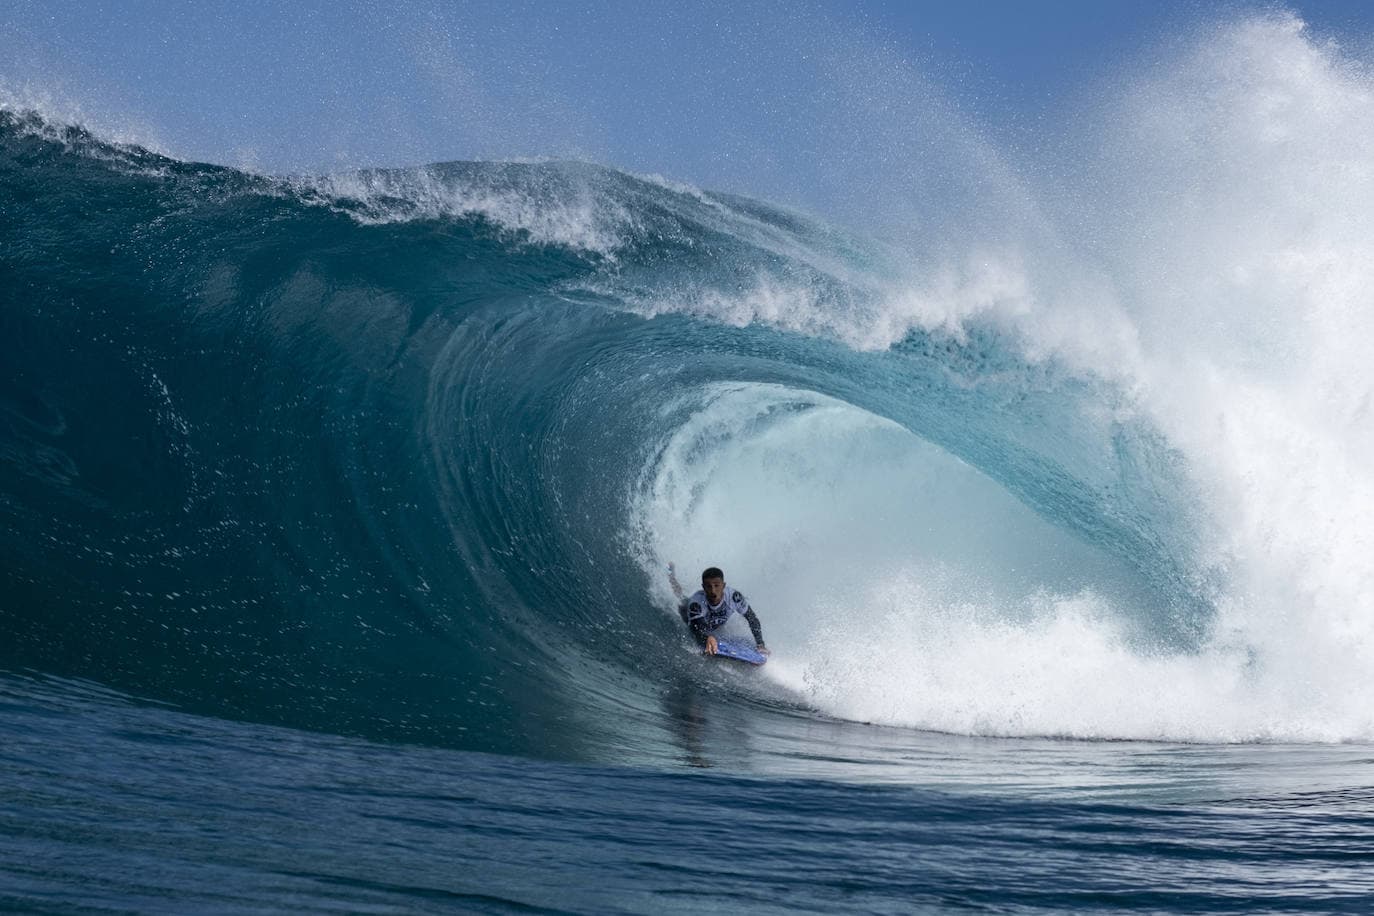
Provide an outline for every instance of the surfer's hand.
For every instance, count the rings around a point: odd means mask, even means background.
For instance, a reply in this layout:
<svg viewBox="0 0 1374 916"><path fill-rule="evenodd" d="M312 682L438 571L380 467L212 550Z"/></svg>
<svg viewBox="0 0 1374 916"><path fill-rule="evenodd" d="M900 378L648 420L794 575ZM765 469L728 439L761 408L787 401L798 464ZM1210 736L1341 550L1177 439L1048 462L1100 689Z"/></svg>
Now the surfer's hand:
<svg viewBox="0 0 1374 916"><path fill-rule="evenodd" d="M758 643L756 646L756 650L762 654L766 656L771 655L771 651L762 643Z"/></svg>
<svg viewBox="0 0 1374 916"><path fill-rule="evenodd" d="M717 654L718 648L718 641L716 637L712 636L707 636L705 644L705 654L709 655L713 655Z"/></svg>

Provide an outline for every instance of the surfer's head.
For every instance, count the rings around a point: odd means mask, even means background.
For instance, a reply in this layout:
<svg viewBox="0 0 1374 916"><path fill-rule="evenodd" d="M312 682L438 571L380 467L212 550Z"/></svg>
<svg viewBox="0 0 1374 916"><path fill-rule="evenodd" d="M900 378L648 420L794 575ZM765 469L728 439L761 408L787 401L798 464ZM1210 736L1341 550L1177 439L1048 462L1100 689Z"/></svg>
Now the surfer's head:
<svg viewBox="0 0 1374 916"><path fill-rule="evenodd" d="M702 572L702 588L710 604L714 605L719 604L724 595L725 585L723 571L716 567L709 567Z"/></svg>

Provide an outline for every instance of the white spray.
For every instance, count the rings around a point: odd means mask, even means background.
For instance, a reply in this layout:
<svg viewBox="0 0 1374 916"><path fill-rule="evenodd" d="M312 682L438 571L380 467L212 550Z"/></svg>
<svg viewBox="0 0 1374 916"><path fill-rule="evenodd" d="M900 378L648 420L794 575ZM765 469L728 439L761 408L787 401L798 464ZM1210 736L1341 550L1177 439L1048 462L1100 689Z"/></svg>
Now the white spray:
<svg viewBox="0 0 1374 916"><path fill-rule="evenodd" d="M752 389L709 399L694 423L712 425L712 439L686 427L662 457L638 511L660 538L655 556L721 564L755 598L782 651L769 671L839 716L967 733L1233 741L1374 739L1374 366L1366 351L1374 337L1374 84L1366 64L1312 38L1297 18L1277 14L1219 28L1101 107L1069 141L1076 156L1043 181L1041 215L1054 229L996 241L939 265L921 262L875 313L855 314L852 328L805 312L821 305L800 295L796 315L772 306L749 315L749 297L719 306L723 321L757 320L806 333L821 328L864 350L892 343L914 328L961 336L972 321L995 325L1033 360L1049 359L1115 386L1134 415L1158 430L1182 457L1204 503L1207 536L1188 565L1225 571L1209 635L1193 652L1163 652L1137 644L1127 623L1141 595L1112 563L994 499L990 481L842 404L814 406L787 423L758 423L774 400L805 396ZM710 314L711 300L700 296L683 307Z"/></svg>

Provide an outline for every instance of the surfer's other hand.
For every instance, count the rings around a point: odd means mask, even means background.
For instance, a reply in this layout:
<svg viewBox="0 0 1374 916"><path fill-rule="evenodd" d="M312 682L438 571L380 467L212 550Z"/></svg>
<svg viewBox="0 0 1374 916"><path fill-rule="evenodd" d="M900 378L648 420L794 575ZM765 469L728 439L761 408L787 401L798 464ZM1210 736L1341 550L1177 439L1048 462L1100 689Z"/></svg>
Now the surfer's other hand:
<svg viewBox="0 0 1374 916"><path fill-rule="evenodd" d="M717 654L718 646L717 638L713 636L707 636L705 643L705 654L709 655L713 655Z"/></svg>
<svg viewBox="0 0 1374 916"><path fill-rule="evenodd" d="M675 595L680 599L684 597L684 592L676 576L674 564L670 562L668 565L668 572L667 574L669 583Z"/></svg>
<svg viewBox="0 0 1374 916"><path fill-rule="evenodd" d="M771 651L762 643L758 643L756 646L756 650L762 654L766 656L771 655Z"/></svg>

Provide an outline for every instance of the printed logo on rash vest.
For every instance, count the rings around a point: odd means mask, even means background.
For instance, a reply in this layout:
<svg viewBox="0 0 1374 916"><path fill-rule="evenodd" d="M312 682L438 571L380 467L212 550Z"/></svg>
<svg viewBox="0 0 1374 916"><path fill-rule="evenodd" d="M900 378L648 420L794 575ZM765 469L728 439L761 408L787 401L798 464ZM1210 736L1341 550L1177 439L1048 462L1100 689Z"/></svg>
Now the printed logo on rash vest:
<svg viewBox="0 0 1374 916"><path fill-rule="evenodd" d="M726 594L719 605L711 606L706 600L704 591L699 591L691 597L689 607L689 618L701 620L707 631L715 631L725 624L732 614L743 614L748 608L747 601L739 591L731 591Z"/></svg>

